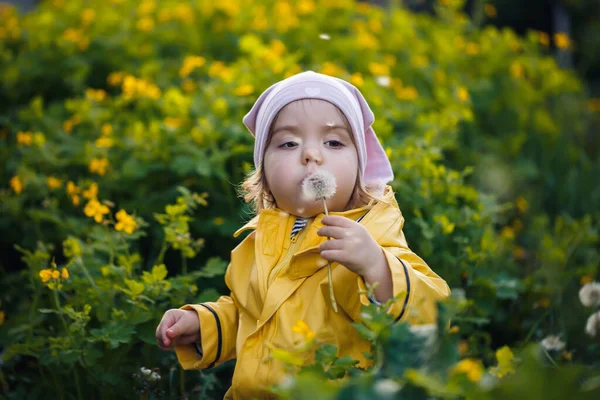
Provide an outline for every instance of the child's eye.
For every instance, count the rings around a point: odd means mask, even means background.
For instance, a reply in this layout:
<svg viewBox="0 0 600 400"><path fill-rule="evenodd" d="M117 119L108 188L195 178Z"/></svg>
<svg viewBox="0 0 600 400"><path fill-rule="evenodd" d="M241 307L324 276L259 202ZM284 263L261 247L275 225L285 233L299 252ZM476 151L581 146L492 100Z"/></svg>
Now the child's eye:
<svg viewBox="0 0 600 400"><path fill-rule="evenodd" d="M277 147L282 148L293 148L297 146L297 143L292 141L289 141L284 143Z"/></svg>
<svg viewBox="0 0 600 400"><path fill-rule="evenodd" d="M344 146L342 145L344 144L339 141L335 140L330 140L325 143L327 144L331 147L336 148Z"/></svg>

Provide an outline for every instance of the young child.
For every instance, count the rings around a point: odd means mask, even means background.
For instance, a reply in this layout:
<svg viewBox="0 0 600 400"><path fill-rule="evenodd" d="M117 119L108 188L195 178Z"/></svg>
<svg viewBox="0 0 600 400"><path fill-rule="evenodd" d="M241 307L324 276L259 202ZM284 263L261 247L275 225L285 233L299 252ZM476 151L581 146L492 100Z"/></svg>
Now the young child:
<svg viewBox="0 0 600 400"><path fill-rule="evenodd" d="M293 76L271 86L258 99L243 121L255 138L254 157L255 170L243 184L246 201L254 203L257 216L235 233L235 237L245 230L253 230L232 252L225 279L231 293L213 302L187 305L166 311L156 331L157 341L163 350L175 349L179 361L184 369L207 369L231 359L237 359L231 387L225 399L270 398L268 386L280 381L284 372L282 366L270 356L272 347L291 348L303 337L292 329L300 319L321 339L337 346L339 356L349 355L360 360L362 368L369 364L362 353L370 350L369 345L350 324L360 320L361 307L370 301L382 303L393 297L399 296L387 311L398 321L407 320L411 323L432 323L436 317L435 302L450 295L449 287L422 259L410 250L402 230L404 219L390 187L385 185L394 178L390 163L371 126L374 120L373 114L359 90L344 80L308 71ZM325 217L323 202L303 196L302 184L307 176L323 168L335 176L336 192L325 202L330 215ZM328 260L331 264L336 313L329 293ZM365 296L366 284L377 284L372 299Z"/></svg>

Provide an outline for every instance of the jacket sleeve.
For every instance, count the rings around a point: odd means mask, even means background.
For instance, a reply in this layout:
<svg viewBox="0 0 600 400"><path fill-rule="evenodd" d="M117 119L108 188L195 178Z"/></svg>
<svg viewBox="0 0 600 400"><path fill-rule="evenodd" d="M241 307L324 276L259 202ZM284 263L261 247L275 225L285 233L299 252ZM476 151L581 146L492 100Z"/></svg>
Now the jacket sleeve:
<svg viewBox="0 0 600 400"><path fill-rule="evenodd" d="M384 251L391 274L393 287L393 296L396 300L391 305L387 312L393 315L396 322L407 321L412 324L423 324L434 323L437 318L437 301L450 296L450 289L446 282L429 267L425 261L409 249L402 228L404 224L404 218L400 215L398 219L388 231L379 238L375 238ZM340 304L354 321L359 321L362 306L371 303L366 295L367 290L363 278L344 268L338 268L348 284L341 297L347 300Z"/></svg>
<svg viewBox="0 0 600 400"><path fill-rule="evenodd" d="M199 349L193 345L187 345L175 346L175 351L179 362L184 369L208 369L236 357L236 341L238 329L238 309L233 293L229 296L222 296L215 302L209 302L198 304L191 304L183 305L180 309L196 311L199 319L200 327L200 336Z"/></svg>

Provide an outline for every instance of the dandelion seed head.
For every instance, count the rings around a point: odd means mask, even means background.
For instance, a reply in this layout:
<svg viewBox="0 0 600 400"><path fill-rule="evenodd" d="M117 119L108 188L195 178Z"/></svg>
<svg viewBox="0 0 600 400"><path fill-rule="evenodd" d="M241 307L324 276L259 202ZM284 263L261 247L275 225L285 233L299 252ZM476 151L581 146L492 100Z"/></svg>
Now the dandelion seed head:
<svg viewBox="0 0 600 400"><path fill-rule="evenodd" d="M328 170L321 168L312 174L306 177L302 183L302 192L307 198L318 201L324 199L326 200L332 197L336 191L336 180L334 175Z"/></svg>
<svg viewBox="0 0 600 400"><path fill-rule="evenodd" d="M331 39L330 35L323 33L322 32L319 36L320 39L325 40L329 40Z"/></svg>
<svg viewBox="0 0 600 400"><path fill-rule="evenodd" d="M150 375L152 371L150 369L143 367L141 367L140 370L144 375Z"/></svg>
<svg viewBox="0 0 600 400"><path fill-rule="evenodd" d="M397 382L391 379L385 379L375 382L374 389L377 394L383 396L392 396L400 390L402 386Z"/></svg>
<svg viewBox="0 0 600 400"><path fill-rule="evenodd" d="M553 335L549 335L543 339L540 343L545 350L550 351L560 351L564 349L565 345L565 343L561 340L559 336Z"/></svg>
<svg viewBox="0 0 600 400"><path fill-rule="evenodd" d="M600 305L600 283L596 282L591 282L586 284L580 289L579 293L579 297L582 304L587 307L592 307Z"/></svg>
<svg viewBox="0 0 600 400"><path fill-rule="evenodd" d="M600 328L600 312L594 312L588 319L586 325L585 331L588 335L592 337L596 337Z"/></svg>
<svg viewBox="0 0 600 400"><path fill-rule="evenodd" d="M378 76L377 78L376 76L376 81L379 86L385 87L389 87L391 83L391 80L389 76Z"/></svg>

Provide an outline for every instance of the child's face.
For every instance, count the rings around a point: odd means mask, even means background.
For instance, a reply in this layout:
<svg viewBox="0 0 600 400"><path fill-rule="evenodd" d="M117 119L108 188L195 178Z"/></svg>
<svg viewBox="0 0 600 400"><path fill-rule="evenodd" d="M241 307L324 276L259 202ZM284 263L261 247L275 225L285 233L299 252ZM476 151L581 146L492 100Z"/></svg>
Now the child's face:
<svg viewBox="0 0 600 400"><path fill-rule="evenodd" d="M345 127L344 118L336 107L327 101L313 99L309 101L299 100L286 105L280 112L276 122L272 129L273 134L264 156L264 171L268 186L275 199L278 208L293 215L311 217L324 211L322 201L307 199L302 195L302 183L304 178L319 168L324 168L332 172L336 179L337 186L335 195L326 201L329 211L344 211L351 197L357 180L358 168L358 156L349 131Z"/></svg>

